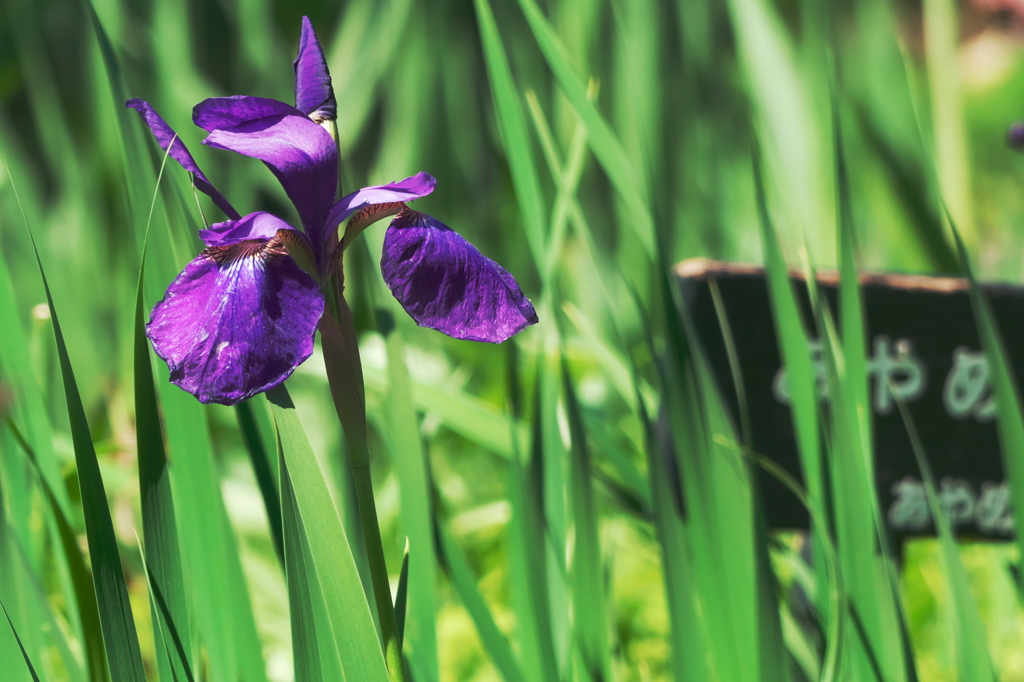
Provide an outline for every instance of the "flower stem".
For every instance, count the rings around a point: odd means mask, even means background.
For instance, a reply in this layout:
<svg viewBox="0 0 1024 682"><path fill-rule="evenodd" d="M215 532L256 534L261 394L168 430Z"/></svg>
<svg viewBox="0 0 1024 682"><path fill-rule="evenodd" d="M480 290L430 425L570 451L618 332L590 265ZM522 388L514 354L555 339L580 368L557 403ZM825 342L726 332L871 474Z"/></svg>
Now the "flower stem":
<svg viewBox="0 0 1024 682"><path fill-rule="evenodd" d="M406 678L400 638L375 504L368 445L364 385L356 331L352 313L344 297L344 271L340 266L337 272L327 277L325 290L329 312L321 319L320 330L330 388L349 453L349 460L359 516L365 544L385 661L391 682L405 682ZM336 122L332 120L322 123L338 147L338 196L343 195L343 166ZM330 235L329 254L335 249L343 251L337 232Z"/></svg>
<svg viewBox="0 0 1024 682"><path fill-rule="evenodd" d="M382 645L391 682L402 682L406 679L396 618L375 504L370 465L367 432L364 388L355 327L351 311L343 295L343 285L339 276L334 287L335 296L329 297L333 315L325 315L321 321L320 328L328 377L333 398L349 452L351 469L359 515L365 541L374 599L377 607Z"/></svg>

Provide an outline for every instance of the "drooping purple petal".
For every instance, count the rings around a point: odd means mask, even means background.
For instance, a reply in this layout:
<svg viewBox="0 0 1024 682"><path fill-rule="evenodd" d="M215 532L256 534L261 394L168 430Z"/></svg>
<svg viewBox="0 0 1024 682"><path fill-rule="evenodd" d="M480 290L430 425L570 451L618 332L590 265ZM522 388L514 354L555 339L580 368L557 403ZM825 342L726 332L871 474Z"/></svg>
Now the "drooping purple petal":
<svg viewBox="0 0 1024 682"><path fill-rule="evenodd" d="M147 101L136 98L126 101L126 107L136 110L148 126L161 148L166 151L170 148L168 155L193 175L193 182L196 188L211 197L216 205L226 214L235 220L241 216L227 200L208 180L197 164L185 145L172 129Z"/></svg>
<svg viewBox="0 0 1024 682"><path fill-rule="evenodd" d="M387 228L381 264L382 275L397 300L419 325L432 328L454 338L495 343L502 342L538 320L534 307L521 290L512 275L494 261L484 256L464 238L429 215L405 209Z"/></svg>
<svg viewBox="0 0 1024 682"><path fill-rule="evenodd" d="M146 330L156 353L168 363L171 381L203 402L231 405L281 384L312 352L314 334L324 307L323 295L311 277L299 268L277 241L260 239L205 249L170 285L164 299L156 305Z"/></svg>
<svg viewBox="0 0 1024 682"><path fill-rule="evenodd" d="M295 72L295 91L296 107L316 121L336 119L337 107L331 79L323 51L308 17L303 16L302 21L302 32L297 56L293 64Z"/></svg>
<svg viewBox="0 0 1024 682"><path fill-rule="evenodd" d="M267 117L242 123L233 127L216 129L202 142L216 148L225 149L262 160L278 178L296 208L311 242L319 249L323 243L324 225L333 202L337 185L337 149L329 133L306 116L287 115Z"/></svg>
<svg viewBox="0 0 1024 682"><path fill-rule="evenodd" d="M283 220L267 212L255 212L247 215L238 220L227 221L213 224L210 228L199 231L199 236L207 246L218 246L234 244L240 241L251 239L272 239L280 229L290 230L294 229Z"/></svg>
<svg viewBox="0 0 1024 682"><path fill-rule="evenodd" d="M345 196L332 207L326 223L326 236L343 222L356 212L371 205L411 201L428 195L435 189L436 179L425 171L388 185L366 187Z"/></svg>
<svg viewBox="0 0 1024 682"><path fill-rule="evenodd" d="M192 115L194 124L208 132L212 132L219 129L229 128L252 121L274 116L286 116L290 115L305 118L306 114L289 104L273 99L248 96L231 96L206 99L195 106Z"/></svg>

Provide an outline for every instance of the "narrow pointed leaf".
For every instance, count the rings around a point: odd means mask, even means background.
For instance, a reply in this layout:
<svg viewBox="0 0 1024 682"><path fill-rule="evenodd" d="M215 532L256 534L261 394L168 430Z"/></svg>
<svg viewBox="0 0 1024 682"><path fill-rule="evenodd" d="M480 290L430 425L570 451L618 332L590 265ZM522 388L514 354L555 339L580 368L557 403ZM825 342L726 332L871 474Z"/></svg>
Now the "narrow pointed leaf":
<svg viewBox="0 0 1024 682"><path fill-rule="evenodd" d="M42 265L39 260L39 269L47 296L64 388L76 459L95 587L108 663L112 676L118 680L144 682L146 678L139 644L105 491L89 427L56 311Z"/></svg>
<svg viewBox="0 0 1024 682"><path fill-rule="evenodd" d="M526 678L507 638L498 627L487 603L480 593L468 562L461 549L444 526L436 523L435 527L439 542L439 557L455 590L474 623L484 648L504 680L508 682L524 682Z"/></svg>
<svg viewBox="0 0 1024 682"><path fill-rule="evenodd" d="M296 682L315 682L324 679L320 655L337 655L332 644L331 651L321 652L319 648L312 600L320 597L319 591L312 595L308 578L315 574L307 569L304 547L305 539L293 488L281 453L279 457L280 485L280 497L283 504L284 557L291 619L292 647Z"/></svg>
<svg viewBox="0 0 1024 682"><path fill-rule="evenodd" d="M971 594L967 573L960 557L960 553L949 518L940 503L936 479L929 463L917 428L905 403L900 399L897 404L908 431L913 452L919 466L925 488L928 506L936 528L949 590L952 596L953 626L960 679L981 682L993 682L997 679L986 642L985 630L976 604Z"/></svg>
<svg viewBox="0 0 1024 682"><path fill-rule="evenodd" d="M409 544L407 539L399 576L399 579L395 595L395 612L398 631L399 642L404 643L408 601L409 573Z"/></svg>
<svg viewBox="0 0 1024 682"><path fill-rule="evenodd" d="M599 518L595 503L592 476L592 464L580 407L564 355L561 364L563 399L565 400L571 438L571 463L570 486L575 533L575 549L573 553L572 579L574 611L574 631L583 664L582 672L595 682L608 679L611 673L611 651L608 633L609 629L604 564L602 560L599 533Z"/></svg>
<svg viewBox="0 0 1024 682"><path fill-rule="evenodd" d="M27 652L5 606L0 601L0 609L2 609L21 652L24 662L32 678L35 682L39 682L39 678Z"/></svg>
<svg viewBox="0 0 1024 682"><path fill-rule="evenodd" d="M145 309L143 299L145 276L145 251L137 291L135 315L135 347L134 370L137 449L146 561L151 590L150 599L153 621L158 622L156 655L175 680L194 680L188 650L192 641L186 607L182 562L166 455L151 364L149 344L145 334Z"/></svg>
<svg viewBox="0 0 1024 682"><path fill-rule="evenodd" d="M542 229L547 224L543 209L545 205L532 152L532 142L529 136L522 107L502 40L490 5L489 0L474 0L483 51L503 144L506 151L523 223L526 227L528 241L537 263L543 262L545 240Z"/></svg>
<svg viewBox="0 0 1024 682"><path fill-rule="evenodd" d="M105 682L109 677L94 583L77 540L76 535L49 485L38 470L35 453L17 431L12 428L15 436L32 465L36 468L45 497L57 531L68 567L75 599L77 604L83 641L82 645L88 677L91 682Z"/></svg>
<svg viewBox="0 0 1024 682"><path fill-rule="evenodd" d="M974 276L966 248L958 231L953 225L953 235L962 270L969 283L969 293L980 337L989 365L989 373L995 398L998 428L1005 469L1007 473L1015 528L1024 530L1024 418L1021 411L1022 403L1014 373L1009 363L1006 349L1000 337L994 315ZM1024 533L1018 531L1016 539L1019 548L1024 546ZM1018 579L1024 590L1024 573L1018 573Z"/></svg>
<svg viewBox="0 0 1024 682"><path fill-rule="evenodd" d="M647 191L641 170L636 168L610 126L587 95L587 88L574 70L563 46L554 30L534 0L518 0L541 51L559 86L587 130L588 141L603 169L628 208L633 219L628 225L633 231L646 256L654 259L657 239L654 230L654 222L646 199Z"/></svg>
<svg viewBox="0 0 1024 682"><path fill-rule="evenodd" d="M307 438L287 390L282 385L267 394L277 427L284 460L291 478L301 519L333 632L335 644L347 679L385 682L389 678L381 646L347 537L327 487L325 479Z"/></svg>
<svg viewBox="0 0 1024 682"><path fill-rule="evenodd" d="M270 457L267 450L268 434L272 434L273 428L264 410L258 409L262 404L251 401L244 401L234 407L238 419L242 437L249 455L267 514L269 528L274 547L280 561L284 562L282 519L282 513L279 495L279 473L275 458Z"/></svg>

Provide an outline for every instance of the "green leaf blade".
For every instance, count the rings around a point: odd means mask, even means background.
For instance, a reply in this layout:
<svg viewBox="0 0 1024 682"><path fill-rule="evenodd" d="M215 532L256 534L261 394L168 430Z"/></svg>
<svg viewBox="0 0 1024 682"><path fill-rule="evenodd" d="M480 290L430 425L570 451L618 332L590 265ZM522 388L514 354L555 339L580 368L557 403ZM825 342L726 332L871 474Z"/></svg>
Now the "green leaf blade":
<svg viewBox="0 0 1024 682"><path fill-rule="evenodd" d="M377 632L347 538L322 472L309 443L287 390L282 385L267 394L278 430L284 460L293 484L300 515L333 632L335 645L347 679L387 682L388 674Z"/></svg>
<svg viewBox="0 0 1024 682"><path fill-rule="evenodd" d="M186 607L185 588L176 519L148 343L145 332L145 309L143 299L145 276L145 253L136 298L134 339L134 370L138 471L142 509L145 555L151 588L150 603L156 638L156 654L160 665L176 680L194 680L187 649L192 641Z"/></svg>
<svg viewBox="0 0 1024 682"><path fill-rule="evenodd" d="M79 480L97 600L109 667L113 678L119 680L145 682L146 678L137 634L104 487L91 434L49 287L40 261L39 266L47 296L65 394L79 476Z"/></svg>

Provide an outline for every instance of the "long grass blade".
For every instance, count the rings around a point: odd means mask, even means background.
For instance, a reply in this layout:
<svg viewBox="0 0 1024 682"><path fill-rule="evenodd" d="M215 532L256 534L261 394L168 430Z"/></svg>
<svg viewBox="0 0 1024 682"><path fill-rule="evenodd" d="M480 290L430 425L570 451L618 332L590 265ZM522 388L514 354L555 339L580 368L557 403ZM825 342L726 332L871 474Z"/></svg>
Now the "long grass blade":
<svg viewBox="0 0 1024 682"><path fill-rule="evenodd" d="M81 550L75 533L60 507L56 496L46 481L39 472L39 480L62 547L72 583L73 593L78 610L83 641L83 647L88 678L92 682L105 682L109 677L103 640L102 630L93 579ZM16 428L9 424L12 432L21 448L38 473L35 454L28 442L22 438Z"/></svg>
<svg viewBox="0 0 1024 682"><path fill-rule="evenodd" d="M0 609L2 609L10 627L11 631L15 638L22 655L25 664L34 682L39 682L39 677L25 648L14 624L7 610L2 601L0 601Z"/></svg>
<svg viewBox="0 0 1024 682"><path fill-rule="evenodd" d="M570 489L572 501L575 545L571 571L574 611L574 633L582 662L581 674L595 681L610 679L611 674L611 647L608 633L607 610L604 563L602 559L599 532L599 518L594 497L591 455L580 408L567 363L563 354L561 366L563 396L565 401L571 441L571 460Z"/></svg>
<svg viewBox="0 0 1024 682"><path fill-rule="evenodd" d="M281 503L279 497L279 474L275 459L268 454L267 441L274 442L268 435L272 435L273 429L268 416L250 401L244 401L235 407L241 433L250 458L266 511L272 541L279 560L284 563L284 555Z"/></svg>
<svg viewBox="0 0 1024 682"><path fill-rule="evenodd" d="M542 448L542 419L535 418L531 435L529 458L519 451L523 446L513 430L513 448L515 453L510 463L508 494L513 516L508 523L510 588L516 613L523 671L528 679L538 679L557 673L558 667L549 609L549 575L546 560L547 533L544 523L544 509L540 452ZM514 417L519 415L519 368L517 364L510 379Z"/></svg>
<svg viewBox="0 0 1024 682"><path fill-rule="evenodd" d="M710 680L723 673L716 661L715 639L718 623L702 616L705 608L699 573L699 557L695 556L694 521L691 498L681 485L678 457L682 434L697 442L690 413L682 411L672 429L667 428L664 416L679 405L684 384L688 378L682 371L690 357L690 347L676 309L672 279L666 274L661 277L654 310L650 317L659 326L645 329L644 337L649 355L656 359L662 394L658 406L658 417L652 416L645 399L640 393L641 377L638 365L633 363L634 385L639 418L644 431L655 528L660 547L670 620L672 651L671 663L677 679ZM655 337L667 340L664 348L658 346ZM696 449L687 447L688 456L694 457Z"/></svg>
<svg viewBox="0 0 1024 682"><path fill-rule="evenodd" d="M131 169L124 175L129 197L129 210L140 216L149 204L146 200L148 195L145 185L146 177L135 170L143 168L140 151L142 147L141 132L137 127L125 124L128 115L123 105L127 99L121 66L114 46L91 0L85 0L83 3L98 45L111 97L124 163L124 168ZM136 257L140 253L145 236L140 229L136 234Z"/></svg>
<svg viewBox="0 0 1024 682"><path fill-rule="evenodd" d="M17 552L25 578L23 586L27 588L24 598L35 606L35 614L34 621L40 623L42 631L52 647L40 650L44 675L49 670L54 671L51 676L55 675L57 670L61 670L61 675L70 681L83 682L88 679L82 663L80 651L73 632L69 632L62 613L56 609L44 583L45 576L39 574L25 548L15 542ZM51 654L54 648L60 656L58 660Z"/></svg>
<svg viewBox="0 0 1024 682"><path fill-rule="evenodd" d="M93 576L108 664L112 675L125 680L146 680L140 649L105 492L89 427L48 283L32 230L26 219L25 226L32 244L37 264L46 295L57 351L76 460L78 465L79 481L93 570ZM20 207L21 202L15 189L15 197Z"/></svg>
<svg viewBox="0 0 1024 682"><path fill-rule="evenodd" d="M933 135L935 168L943 199L957 223L958 228L972 243L976 238L970 185L971 171L971 157L968 139L965 133L961 78L956 66L959 55L960 32L958 25L958 7L952 0L925 0L922 4L923 24L932 131Z"/></svg>
<svg viewBox="0 0 1024 682"><path fill-rule="evenodd" d="M333 632L335 645L347 679L387 681L388 675L376 629L348 541L320 468L286 389L282 386L270 392L268 398L278 431L284 461L291 477L300 517Z"/></svg>
<svg viewBox="0 0 1024 682"><path fill-rule="evenodd" d="M439 386L413 377L411 389L413 402L417 410L428 411L438 419L442 425L470 441L475 445L504 459L510 459L513 455L512 439L507 416L503 416L491 403L464 391L445 385ZM390 390L390 381L386 371L364 365L364 376L367 392L386 396ZM528 439L529 431L527 425L518 421L513 424L516 431L516 438Z"/></svg>
<svg viewBox="0 0 1024 682"><path fill-rule="evenodd" d="M438 648L436 625L438 603L435 546L431 519L434 515L430 494L430 474L414 406L402 335L395 329L386 339L390 390L385 407L389 424L386 434L399 480L401 498L400 517L409 545L408 601L402 638L416 679L425 682L439 679Z"/></svg>
<svg viewBox="0 0 1024 682"><path fill-rule="evenodd" d="M397 588L395 594L395 601L396 623L398 630L398 635L400 643L404 643L406 618L407 618L408 606L409 568L409 542L406 538L406 545L403 555L403 559L399 573L399 578Z"/></svg>
<svg viewBox="0 0 1024 682"><path fill-rule="evenodd" d="M7 578L7 586L0 595L0 604L10 593L19 594L23 592L18 569L15 567L13 546L17 542L15 534L3 512L3 499L0 495L0 569ZM30 679L25 666L18 658L18 654L25 651L22 657L32 658L22 641L4 631L0 631L0 663L0 673L18 682ZM21 612L28 611L18 604L12 604L17 621L25 619Z"/></svg>
<svg viewBox="0 0 1024 682"><path fill-rule="evenodd" d="M989 373L996 404L997 424L1005 469L1007 473L1015 528L1024 528L1024 416L1021 410L1022 404L1014 373L1007 358L1007 352L1000 336L994 315L975 278L966 247L955 225L951 225L956 248L964 275L968 279L970 300L989 367ZM1024 534L1018 532L1015 537L1018 547L1024 547ZM1020 573L1017 577L1024 590L1024 573Z"/></svg>
<svg viewBox="0 0 1024 682"><path fill-rule="evenodd" d="M818 400L815 380L809 354L809 342L804 321L797 303L780 243L769 216L760 168L755 165L754 172L770 299L772 303L777 336L785 370L794 430L804 479L809 499L815 514L831 523L832 511L825 484L828 470L823 459L819 439ZM819 540L815 536L814 559L819 595L824 595L827 577L823 567L824 551ZM833 616L827 612L829 605L819 598L818 609L827 620ZM855 661L849 661L852 666L860 665Z"/></svg>
<svg viewBox="0 0 1024 682"><path fill-rule="evenodd" d="M921 472L929 508L937 533L953 608L953 624L960 679L982 682L993 682L997 679L985 639L985 631L976 605L970 591L967 573L961 560L959 550L949 518L940 504L937 484L914 421L904 401L897 399L897 405L907 429L914 455Z"/></svg>
<svg viewBox="0 0 1024 682"><path fill-rule="evenodd" d="M37 251L37 260L48 303L64 388L79 476L79 480L99 612L109 668L115 679L145 681L145 673L135 625L102 479L91 434L47 280Z"/></svg>
<svg viewBox="0 0 1024 682"><path fill-rule="evenodd" d="M595 155L612 184L619 193L633 219L628 222L648 258L653 260L657 241L654 230L654 221L646 200L647 188L641 169L636 168L610 126L601 115L594 103L588 98L586 85L575 72L570 59L552 27L534 0L518 0L543 55L561 89L586 128L588 141Z"/></svg>
<svg viewBox="0 0 1024 682"><path fill-rule="evenodd" d="M143 253L136 301L135 320L135 392L139 482L141 494L146 561L151 591L151 611L154 623L158 621L156 653L161 667L175 680L194 680L188 650L191 640L185 600L185 587L174 506L147 338L145 334L145 310L143 300L145 276L145 253Z"/></svg>
<svg viewBox="0 0 1024 682"><path fill-rule="evenodd" d="M805 246L817 257L833 254L831 231L812 229L823 223L828 213L829 189L826 177L827 162L822 158L831 150L822 143L822 118L814 116L815 89L820 86L811 73L801 72L798 66L793 41L774 4L763 0L731 0L728 4L733 29L739 39L737 51L760 137L766 164L779 188L786 221L780 227L789 235L801 235L800 246ZM815 54L816 63L826 58L824 54Z"/></svg>
<svg viewBox="0 0 1024 682"><path fill-rule="evenodd" d="M11 279L11 273L4 259L0 259L0 327L6 331L0 335L0 369L14 394L15 400L11 416L21 427L22 432L38 458L40 470L57 496L57 501L66 515L70 507L64 487L59 485L60 477L52 445L52 428L47 412L43 393L33 373L29 348L18 314L14 284ZM8 176L12 178L6 159L1 158Z"/></svg>
<svg viewBox="0 0 1024 682"><path fill-rule="evenodd" d="M265 667L236 539L228 519L213 458L214 451L204 408L167 380L155 383L164 422L168 450L177 454L168 470L173 490L188 491L189 504L179 505L175 512L180 536L179 553L189 571L191 592L189 601L199 640L207 655L212 676L222 678L242 677L256 681L265 678ZM155 189L149 219L138 232L141 250L146 250L151 267L145 268L144 286L148 297L160 296L166 283L177 270L173 235L164 230L148 231L154 217Z"/></svg>
<svg viewBox="0 0 1024 682"><path fill-rule="evenodd" d="M847 608L845 591L842 579L841 568L835 543L830 534L828 520L822 516L812 507L809 495L789 473L768 458L755 453L755 458L759 466L781 482L798 497L810 515L814 528L820 535L819 541L822 545L829 588L828 593L829 602L828 615L825 631L826 638L820 678L821 682L829 682L839 678L846 620L845 613Z"/></svg>
<svg viewBox="0 0 1024 682"><path fill-rule="evenodd" d="M816 384L810 360L806 328L793 291L784 255L768 214L760 168L755 164L754 171L758 194L758 204L768 283L776 324L776 331L786 373L795 434L808 493L815 509L827 517L823 478L824 472L819 443L818 420L818 400L815 390Z"/></svg>
<svg viewBox="0 0 1024 682"><path fill-rule="evenodd" d="M291 617L292 647L296 682L314 682L324 679L321 661L322 656L336 656L337 652L332 644L329 651L320 652L312 599L320 598L319 591L315 596L308 578L314 574L305 563L307 553L304 549L304 536L301 525L300 515L290 477L283 460L283 448L279 441L280 498L283 504L284 557L289 596L289 608Z"/></svg>
<svg viewBox="0 0 1024 682"><path fill-rule="evenodd" d="M185 589L176 519L148 343L145 332L145 308L144 301L146 254L150 226L160 184L167 161L166 154L155 187L146 229L136 292L134 327L134 379L139 482L145 539L143 561L150 590L151 617L155 624L157 664L164 679L194 681L186 647L191 643L185 599Z"/></svg>
<svg viewBox="0 0 1024 682"><path fill-rule="evenodd" d="M496 113L517 196L517 202L522 213L522 222L526 226L528 241L536 263L543 263L546 240L542 230L547 223L543 208L545 204L532 151L532 141L529 136L518 93L500 33L491 8L489 0L475 0L474 4Z"/></svg>
<svg viewBox="0 0 1024 682"><path fill-rule="evenodd" d="M869 378L866 354L867 330L857 271L858 256L853 204L842 121L833 81L831 101L837 208L837 244L840 275L838 299L841 339L836 347L827 349L836 365L842 362L843 374L835 377L834 388L841 397L844 416L845 438L849 441L846 450L853 464L858 456L863 463L859 470L868 472L861 478L869 483L867 494L877 501L877 492L869 484L875 480L872 427L872 407L869 401ZM894 645L888 648L891 664L896 669L901 658L903 679L917 680L914 653L910 646L906 620L899 591L895 552L875 501L853 515L873 514L880 552L879 561L884 593L882 615L888 629L886 640L892 640ZM847 480L845 474L837 471L833 481L839 482Z"/></svg>
<svg viewBox="0 0 1024 682"><path fill-rule="evenodd" d="M504 680L508 682L524 682L526 678L507 638L499 628L487 603L479 591L469 563L459 546L446 528L435 520L435 527L439 544L439 557L459 598L473 621L485 649Z"/></svg>

